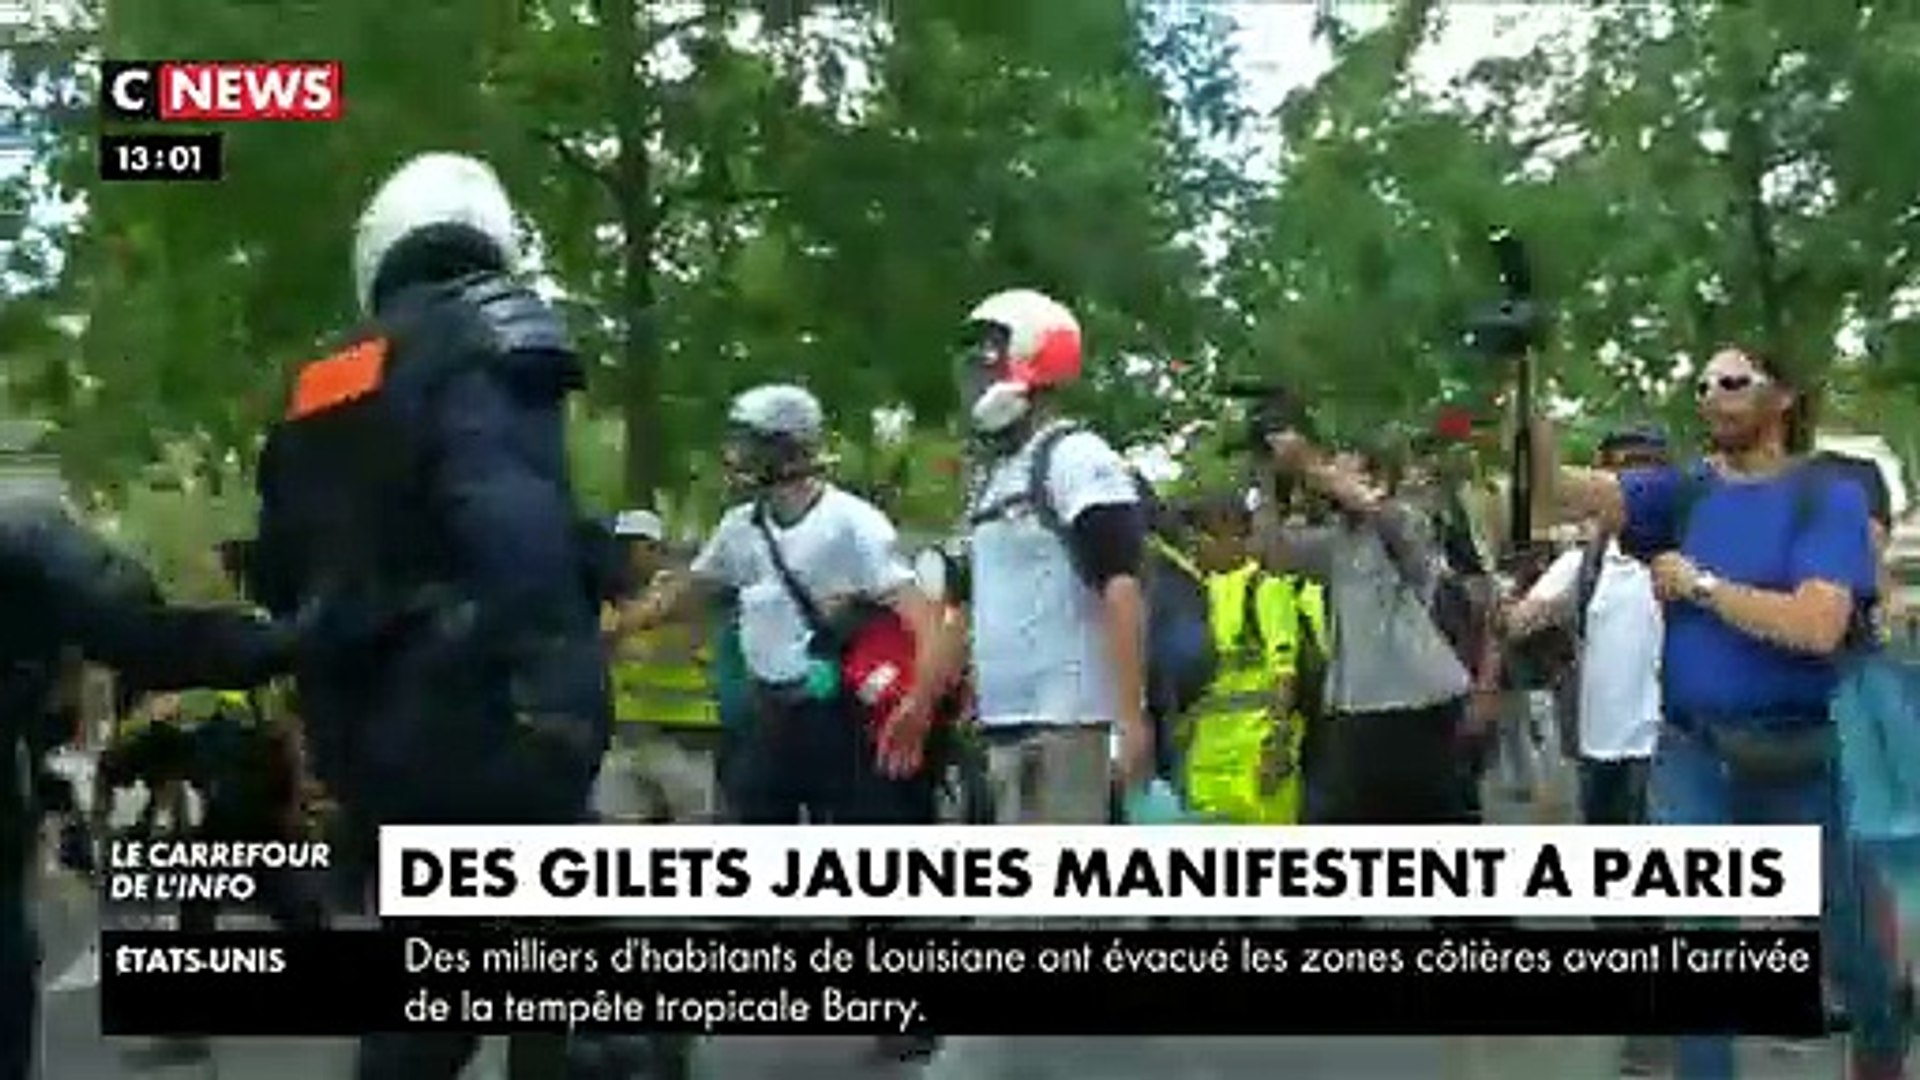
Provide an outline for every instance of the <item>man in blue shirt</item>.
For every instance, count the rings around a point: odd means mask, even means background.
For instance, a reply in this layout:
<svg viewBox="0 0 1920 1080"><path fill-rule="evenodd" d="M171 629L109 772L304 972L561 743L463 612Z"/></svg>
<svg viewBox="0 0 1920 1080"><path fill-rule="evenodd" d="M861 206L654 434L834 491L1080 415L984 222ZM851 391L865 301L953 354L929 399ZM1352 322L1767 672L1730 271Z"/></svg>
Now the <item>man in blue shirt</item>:
<svg viewBox="0 0 1920 1080"><path fill-rule="evenodd" d="M1777 364L1749 350L1725 348L1712 357L1695 384L1700 410L1711 440L1710 457L1692 465L1630 471L1618 477L1594 470L1554 468L1545 439L1535 461L1543 465L1539 488L1570 516L1593 516L1620 533L1623 549L1648 560L1665 612L1663 683L1665 720L1651 778L1653 819L1669 824L1820 824L1828 828L1825 880L1829 958L1854 1018L1853 1075L1857 1080L1903 1077L1904 1046L1890 959L1868 933L1854 860L1840 824L1834 728L1828 706L1839 677L1838 657L1877 587L1865 496L1856 484L1834 482L1827 472L1805 467L1807 403ZM1718 1080L1734 1076L1733 1044L1724 1035L1682 1038L1675 1071L1682 1080Z"/></svg>

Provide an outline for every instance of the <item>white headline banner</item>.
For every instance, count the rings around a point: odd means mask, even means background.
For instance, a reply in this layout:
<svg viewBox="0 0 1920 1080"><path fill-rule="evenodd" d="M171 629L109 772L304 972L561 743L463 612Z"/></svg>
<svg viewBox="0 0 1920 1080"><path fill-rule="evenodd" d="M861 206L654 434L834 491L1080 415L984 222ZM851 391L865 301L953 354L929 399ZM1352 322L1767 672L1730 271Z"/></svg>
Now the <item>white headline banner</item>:
<svg viewBox="0 0 1920 1080"><path fill-rule="evenodd" d="M390 826L380 829L380 913L396 917L681 918L995 917L1015 918L1476 916L1754 918L1815 917L1821 912L1820 833L1816 826L1728 827L1471 826L1467 827L1105 827L597 826Z"/></svg>

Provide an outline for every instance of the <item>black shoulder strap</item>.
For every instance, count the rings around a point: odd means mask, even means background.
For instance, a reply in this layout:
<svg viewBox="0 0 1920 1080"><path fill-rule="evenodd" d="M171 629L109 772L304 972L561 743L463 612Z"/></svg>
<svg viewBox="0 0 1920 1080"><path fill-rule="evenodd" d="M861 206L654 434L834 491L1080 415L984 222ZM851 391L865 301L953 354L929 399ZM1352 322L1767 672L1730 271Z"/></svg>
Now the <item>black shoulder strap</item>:
<svg viewBox="0 0 1920 1080"><path fill-rule="evenodd" d="M1252 648L1264 661L1267 642L1260 616L1259 594L1268 576L1261 570L1257 569L1248 575L1243 597L1242 627L1238 644L1244 648Z"/></svg>
<svg viewBox="0 0 1920 1080"><path fill-rule="evenodd" d="M1821 512L1829 475L1812 463L1802 463L1796 468L1789 545L1797 543L1802 534L1812 527ZM1848 627L1842 642L1842 652L1856 652L1871 645L1875 639L1874 605L1856 596Z"/></svg>
<svg viewBox="0 0 1920 1080"><path fill-rule="evenodd" d="M1066 527L1051 500L1047 483L1057 445L1068 435L1078 430L1078 425L1061 420L1042 430L1032 444L1028 480L1024 490L998 499L970 514L969 524L978 525L1005 517L1017 506L1028 506L1043 527L1058 535L1064 535Z"/></svg>
<svg viewBox="0 0 1920 1080"><path fill-rule="evenodd" d="M1301 574L1288 574L1283 580L1287 581L1291 590L1297 638L1296 651L1309 646L1322 654L1326 653L1325 644L1320 638L1320 634L1308 609L1306 590L1309 585Z"/></svg>
<svg viewBox="0 0 1920 1080"><path fill-rule="evenodd" d="M1673 550L1683 549L1694 510L1709 492L1711 484L1710 465L1703 461L1681 471L1677 480L1671 516L1671 541Z"/></svg>
<svg viewBox="0 0 1920 1080"><path fill-rule="evenodd" d="M1031 508L1042 525L1052 532L1062 535L1066 527L1051 499L1049 484L1052 464L1056 450L1063 439L1078 430L1076 425L1060 421L1043 432L1035 443L1029 478L1027 498Z"/></svg>
<svg viewBox="0 0 1920 1080"><path fill-rule="evenodd" d="M1821 504L1825 491L1825 474L1816 466L1809 463L1803 463L1797 467L1795 480L1794 501L1792 510L1791 537L1795 541L1812 526L1823 508Z"/></svg>
<svg viewBox="0 0 1920 1080"><path fill-rule="evenodd" d="M818 604L799 581L786 561L769 523L765 503L757 503L753 508L752 521L767 545L772 564L784 587L794 601L809 629L816 634L826 634L829 626Z"/></svg>
<svg viewBox="0 0 1920 1080"><path fill-rule="evenodd" d="M1573 615L1574 632L1577 638L1584 640L1587 631L1588 611L1597 589L1598 582L1604 567L1609 540L1603 536L1591 540L1584 546L1575 585Z"/></svg>

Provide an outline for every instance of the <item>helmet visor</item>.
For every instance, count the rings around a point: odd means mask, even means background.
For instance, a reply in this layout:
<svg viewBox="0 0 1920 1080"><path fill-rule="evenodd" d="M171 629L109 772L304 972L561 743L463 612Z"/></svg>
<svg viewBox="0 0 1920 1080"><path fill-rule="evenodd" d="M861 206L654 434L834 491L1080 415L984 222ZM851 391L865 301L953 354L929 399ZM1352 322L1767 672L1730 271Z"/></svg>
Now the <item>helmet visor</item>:
<svg viewBox="0 0 1920 1080"><path fill-rule="evenodd" d="M968 324L957 348L955 362L956 380L963 400L970 403L979 399L990 386L1005 379L1009 368L1011 333L1004 325L988 322L974 322Z"/></svg>

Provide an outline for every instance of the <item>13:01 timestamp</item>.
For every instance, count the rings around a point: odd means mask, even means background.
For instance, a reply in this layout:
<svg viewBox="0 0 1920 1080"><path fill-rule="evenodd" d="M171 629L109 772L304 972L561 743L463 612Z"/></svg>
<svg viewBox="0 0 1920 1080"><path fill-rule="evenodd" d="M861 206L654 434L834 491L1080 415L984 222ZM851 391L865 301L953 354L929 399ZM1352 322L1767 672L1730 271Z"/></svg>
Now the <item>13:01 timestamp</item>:
<svg viewBox="0 0 1920 1080"><path fill-rule="evenodd" d="M183 134L138 133L100 135L98 146L100 178L108 182L127 181L217 181L223 176L222 137L217 133Z"/></svg>

